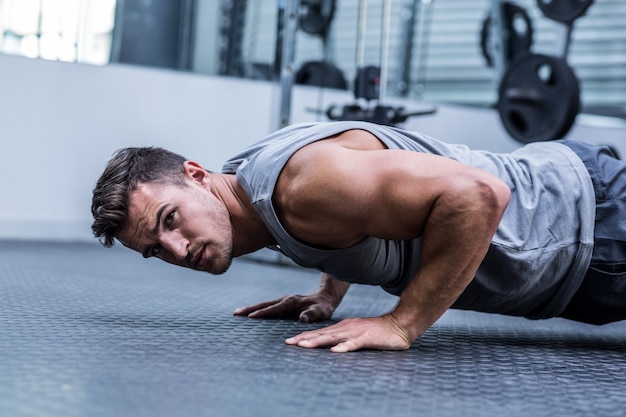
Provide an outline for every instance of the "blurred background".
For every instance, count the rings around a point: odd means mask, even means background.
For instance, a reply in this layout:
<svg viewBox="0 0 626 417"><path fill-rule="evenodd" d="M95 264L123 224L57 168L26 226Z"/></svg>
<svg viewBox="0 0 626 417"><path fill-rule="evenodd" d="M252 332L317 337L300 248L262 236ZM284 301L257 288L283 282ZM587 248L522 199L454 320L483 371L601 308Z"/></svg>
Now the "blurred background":
<svg viewBox="0 0 626 417"><path fill-rule="evenodd" d="M535 93L510 102L512 92L541 90L555 79L566 84L556 97L542 98L550 107L534 107L532 118L554 113L557 136L609 145L626 156L626 3L622 0L571 1L543 0L368 0L0 0L0 192L0 238L48 240L91 240L90 191L111 154L122 146L161 145L202 163L208 169L217 170L230 155L272 131L291 123L374 117L376 107L385 111L382 121L451 142L494 151L508 152L542 135L523 136L527 122L509 108ZM562 63L541 85L512 71L530 62L525 53Z"/></svg>

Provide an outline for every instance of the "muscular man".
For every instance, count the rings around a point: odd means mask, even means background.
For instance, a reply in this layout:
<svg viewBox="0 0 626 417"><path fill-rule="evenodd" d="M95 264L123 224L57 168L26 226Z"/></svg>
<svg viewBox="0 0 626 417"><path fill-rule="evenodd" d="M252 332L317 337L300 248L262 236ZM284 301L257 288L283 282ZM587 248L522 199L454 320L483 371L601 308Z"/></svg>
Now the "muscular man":
<svg viewBox="0 0 626 417"><path fill-rule="evenodd" d="M362 122L336 122L290 126L272 134L226 162L221 173L208 172L195 162L159 148L129 148L116 151L94 189L92 206L94 235L107 247L117 240L147 257L155 256L169 263L217 274L225 273L233 258L267 247L280 251L300 265L321 270L320 288L312 295L286 297L235 310L235 314L258 318L296 313L302 321L328 320L352 283L377 285L400 298L395 308L381 317L346 319L324 329L306 332L285 341L303 347L332 346L332 351L343 352L363 348L405 350L450 307L542 319L557 316L598 324L626 319L626 221L620 219L626 194L625 164L615 158L609 150L569 141L530 144L510 154L495 154L447 144L421 134Z"/></svg>

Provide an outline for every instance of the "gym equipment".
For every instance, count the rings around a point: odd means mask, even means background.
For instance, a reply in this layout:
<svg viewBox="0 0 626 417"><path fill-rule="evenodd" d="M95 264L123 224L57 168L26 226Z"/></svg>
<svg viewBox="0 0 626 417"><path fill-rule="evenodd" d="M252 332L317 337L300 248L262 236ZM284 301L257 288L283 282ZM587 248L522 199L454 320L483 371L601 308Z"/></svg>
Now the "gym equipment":
<svg viewBox="0 0 626 417"><path fill-rule="evenodd" d="M394 106L383 104L386 98L388 61L389 57L389 37L391 17L390 12L391 7L390 0L383 0L382 36L381 47L381 66L364 65L364 37L366 17L366 0L359 0L359 20L357 38L357 51L356 62L357 72L354 82L354 89L355 103L346 105L340 108L332 104L325 113L329 120L350 120L365 121L392 126L405 121L410 117L435 113L437 108L430 108L418 111L408 112L401 106ZM358 100L367 102L364 107ZM370 105L373 100L376 104Z"/></svg>
<svg viewBox="0 0 626 417"><path fill-rule="evenodd" d="M253 62L248 59L244 59L244 36L245 28L249 25L254 26L256 23L247 21L246 17L249 5L247 0L223 0L220 5L219 33L219 59L218 74L223 75L268 80L274 78L274 69L272 64L265 62ZM251 44L249 50L255 49ZM250 37L251 42L256 38Z"/></svg>
<svg viewBox="0 0 626 417"><path fill-rule="evenodd" d="M314 35L319 35L325 38L333 18L336 7L336 0L301 0L299 16L299 28L305 32Z"/></svg>
<svg viewBox="0 0 626 417"><path fill-rule="evenodd" d="M291 109L291 92L294 82L304 84L347 89L347 83L339 69L325 60L305 63L299 71L294 69L296 34L299 28L308 33L321 36L325 43L336 5L336 0L277 0L276 38L273 61L264 63L256 62L246 62L243 58L242 47L243 31L248 5L258 6L259 2L249 2L245 0L222 1L222 25L220 29L220 61L219 74L224 75L244 76L249 78L278 81L280 88L279 111L278 122L275 129L289 125Z"/></svg>
<svg viewBox="0 0 626 417"><path fill-rule="evenodd" d="M336 6L336 0L300 0L298 19L298 28L307 33L312 35L321 37L323 43L324 59L319 61L310 61L303 63L296 73L294 80L296 84L315 86L324 88L347 89L348 84L343 74L339 68L331 63L331 55L328 42L330 29Z"/></svg>
<svg viewBox="0 0 626 417"><path fill-rule="evenodd" d="M515 58L506 69L499 82L497 109L504 127L511 137L523 143L560 139L570 130L580 110L580 88L578 80L567 60L574 20L583 15L591 4L593 0L573 0L569 1L551 0L538 0L538 5L546 17L559 22L562 33L555 56L551 56L527 52Z"/></svg>
<svg viewBox="0 0 626 417"><path fill-rule="evenodd" d="M497 107L502 123L509 134L518 141L525 143L558 139L565 135L574 122L580 108L579 89L578 81L573 71L564 59L540 54L527 53L517 57L506 70L501 81Z"/></svg>
<svg viewBox="0 0 626 417"><path fill-rule="evenodd" d="M309 61L304 63L296 73L294 80L296 84L317 86L325 88L348 89L348 84L342 72L334 65L326 61Z"/></svg>
<svg viewBox="0 0 626 417"><path fill-rule="evenodd" d="M530 50L533 39L533 27L532 22L528 14L524 8L514 3L505 1L500 4L503 34L502 38L506 41L503 50L505 64L510 63L517 55ZM488 67L494 67L493 37L493 18L491 13L484 19L481 31L481 40L480 44L482 53Z"/></svg>
<svg viewBox="0 0 626 417"><path fill-rule="evenodd" d="M396 89L399 96L404 97L408 96L411 91L420 95L424 92L426 80L426 65L432 20L433 9L432 7L433 0L407 0L399 14L401 20L400 25L401 48L399 48L397 60L401 63L400 67ZM416 66L412 65L415 60Z"/></svg>
<svg viewBox="0 0 626 417"><path fill-rule="evenodd" d="M367 121L379 124L388 125L394 125L405 122L410 117L435 113L436 109L427 109L419 111L407 112L405 108L401 106L394 106L379 104L372 106L363 107L357 103L340 106L332 105L326 110L326 116L331 120L352 120ZM378 99L380 95L380 85L381 81L380 72L380 67L369 65L358 69L354 82L354 93L355 97L369 101Z"/></svg>
<svg viewBox="0 0 626 417"><path fill-rule="evenodd" d="M380 94L380 80L381 72L379 67L371 65L358 68L354 83L354 91L355 97L362 98L369 100L375 100L379 98Z"/></svg>
<svg viewBox="0 0 626 417"><path fill-rule="evenodd" d="M584 15L593 2L593 0L537 0L537 5L546 17L552 20L564 23L571 23L578 18Z"/></svg>
<svg viewBox="0 0 626 417"><path fill-rule="evenodd" d="M278 71L280 83L280 91L279 114L278 127L284 127L290 123L292 90L295 74L293 67L295 56L295 40L298 27L298 13L300 4L300 0L287 0L279 2L277 32L277 39L275 63L275 67Z"/></svg>
<svg viewBox="0 0 626 417"><path fill-rule="evenodd" d="M405 122L409 117L432 114L436 112L435 108L419 111L407 112L405 108L401 106L379 105L365 109L358 104L349 104L340 109L335 105L330 106L326 112L327 117L332 120L343 120L366 121L378 124L393 126L399 123Z"/></svg>

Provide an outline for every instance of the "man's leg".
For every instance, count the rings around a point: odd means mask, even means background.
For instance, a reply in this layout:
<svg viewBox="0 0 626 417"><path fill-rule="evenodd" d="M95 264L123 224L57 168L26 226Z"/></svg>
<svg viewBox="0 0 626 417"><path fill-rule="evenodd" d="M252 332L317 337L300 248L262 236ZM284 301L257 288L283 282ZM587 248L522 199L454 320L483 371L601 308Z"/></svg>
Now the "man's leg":
<svg viewBox="0 0 626 417"><path fill-rule="evenodd" d="M591 175L596 196L596 217L594 235L594 248L590 267L581 286L561 316L569 319L596 324L602 324L626 319L626 162L619 160L608 147L597 147L574 141L562 141L581 157Z"/></svg>

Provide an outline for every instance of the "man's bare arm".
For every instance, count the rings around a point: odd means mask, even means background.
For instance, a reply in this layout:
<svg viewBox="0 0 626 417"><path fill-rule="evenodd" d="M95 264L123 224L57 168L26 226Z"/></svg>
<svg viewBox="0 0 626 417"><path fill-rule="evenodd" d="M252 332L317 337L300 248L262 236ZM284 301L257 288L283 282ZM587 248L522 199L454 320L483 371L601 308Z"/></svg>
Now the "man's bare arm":
<svg viewBox="0 0 626 417"><path fill-rule="evenodd" d="M457 179L456 183L438 197L427 220L422 241L422 267L401 295L400 302L390 314L401 328L407 329L409 340L413 341L435 322L456 300L471 281L484 258L509 200L510 190L502 182L479 174L462 179Z"/></svg>
<svg viewBox="0 0 626 417"><path fill-rule="evenodd" d="M343 224L355 230L354 239L369 235L389 239L408 239L422 237L422 266L400 297L400 301L393 311L381 317L364 319L349 319L324 329L305 333L289 339L287 343L305 347L332 345L334 351L340 352L364 348L387 349L405 349L452 305L473 278L486 252L508 202L510 191L504 183L490 174L445 158L409 152L385 151L364 152L335 149L332 154L342 158L341 175L336 172L329 173L331 192L326 193L352 203L356 210L353 214L348 207L333 207L329 201L316 205L308 203L309 207L329 208L313 214L317 217L339 220L333 227L318 228L306 227L306 222L293 215L296 234L303 240L308 233L315 244L333 245L333 234L315 234L313 230L337 230L338 245L348 243L349 230L341 228ZM352 179L344 184L337 178L347 178ZM350 175L361 180L356 186ZM324 199L324 194L317 196L307 197ZM362 174L369 168L370 175Z"/></svg>

